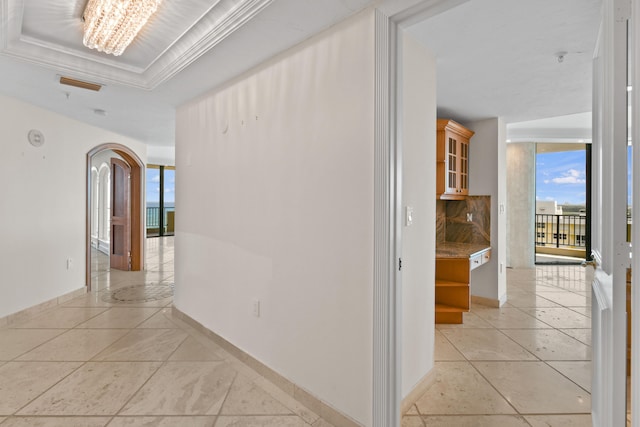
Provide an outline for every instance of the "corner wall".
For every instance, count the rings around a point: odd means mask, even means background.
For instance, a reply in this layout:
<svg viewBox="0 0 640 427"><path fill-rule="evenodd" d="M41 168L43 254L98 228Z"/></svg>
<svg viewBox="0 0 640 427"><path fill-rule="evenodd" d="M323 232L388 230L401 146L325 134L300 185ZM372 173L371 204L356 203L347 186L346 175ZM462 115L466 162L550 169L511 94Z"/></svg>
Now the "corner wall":
<svg viewBox="0 0 640 427"><path fill-rule="evenodd" d="M501 118L495 118L470 123L466 126L475 132L470 145L470 183L469 194L476 195L491 195L491 236L492 258L488 264L476 269L471 272L471 294L501 304L506 301L506 214L507 181L506 146L506 127Z"/></svg>
<svg viewBox="0 0 640 427"><path fill-rule="evenodd" d="M4 276L0 283L0 318L58 297L86 286L85 278L87 154L92 148L107 142L115 142L131 147L144 162L146 155L146 146L141 142L76 121L9 97L0 96L0 124L2 128L2 151L3 165L0 169L0 235L0 270ZM44 134L45 144L37 149L29 144L26 136L30 129L38 129ZM67 269L67 258L72 259L72 267Z"/></svg>
<svg viewBox="0 0 640 427"><path fill-rule="evenodd" d="M324 402L366 427L372 424L373 279L374 125L374 13L368 10L312 38L214 92L179 107L177 117L176 166L179 171L176 194L181 213L176 222L176 284L174 304L181 311ZM259 302L260 316L254 316L253 307Z"/></svg>
<svg viewBox="0 0 640 427"><path fill-rule="evenodd" d="M436 145L436 67L435 60L430 52L405 31L403 35L402 67L403 73L402 114L401 112L403 174L402 202L404 211L408 205L413 208L413 224L405 226L403 211L402 246L402 257L403 261L402 280L402 397L406 398L409 394L431 370L434 364L434 344L435 322L434 315L435 269L436 177L435 173Z"/></svg>

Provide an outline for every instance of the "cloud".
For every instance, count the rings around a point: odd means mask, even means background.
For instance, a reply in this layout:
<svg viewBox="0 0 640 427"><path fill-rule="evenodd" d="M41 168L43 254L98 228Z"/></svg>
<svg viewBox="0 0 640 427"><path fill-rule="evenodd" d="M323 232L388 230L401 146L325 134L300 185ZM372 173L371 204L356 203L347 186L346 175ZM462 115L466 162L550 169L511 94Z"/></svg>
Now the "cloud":
<svg viewBox="0 0 640 427"><path fill-rule="evenodd" d="M579 171L575 169L570 169L569 171L564 173L562 177L554 178L550 181L556 184L585 184L586 180L584 177L584 172Z"/></svg>

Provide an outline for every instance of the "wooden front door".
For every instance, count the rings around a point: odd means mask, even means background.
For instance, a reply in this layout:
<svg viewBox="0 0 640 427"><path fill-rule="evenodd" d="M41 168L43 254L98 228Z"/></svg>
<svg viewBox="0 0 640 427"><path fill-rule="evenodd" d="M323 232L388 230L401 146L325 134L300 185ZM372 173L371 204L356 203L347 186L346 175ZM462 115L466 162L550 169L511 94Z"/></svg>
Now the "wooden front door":
<svg viewBox="0 0 640 427"><path fill-rule="evenodd" d="M129 165L120 159L111 158L111 215L110 238L110 267L113 269L123 270L127 271L131 270L130 258L131 252L131 232L130 185L131 169Z"/></svg>

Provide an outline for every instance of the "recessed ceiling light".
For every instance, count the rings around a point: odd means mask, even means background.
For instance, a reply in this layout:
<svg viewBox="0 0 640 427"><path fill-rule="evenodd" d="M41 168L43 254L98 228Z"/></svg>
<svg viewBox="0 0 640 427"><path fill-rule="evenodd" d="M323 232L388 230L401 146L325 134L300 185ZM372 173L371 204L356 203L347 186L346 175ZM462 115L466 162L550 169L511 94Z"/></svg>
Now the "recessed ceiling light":
<svg viewBox="0 0 640 427"><path fill-rule="evenodd" d="M555 54L556 60L557 58L558 63L562 63L564 61L565 57L568 53L569 52L564 51L560 51Z"/></svg>

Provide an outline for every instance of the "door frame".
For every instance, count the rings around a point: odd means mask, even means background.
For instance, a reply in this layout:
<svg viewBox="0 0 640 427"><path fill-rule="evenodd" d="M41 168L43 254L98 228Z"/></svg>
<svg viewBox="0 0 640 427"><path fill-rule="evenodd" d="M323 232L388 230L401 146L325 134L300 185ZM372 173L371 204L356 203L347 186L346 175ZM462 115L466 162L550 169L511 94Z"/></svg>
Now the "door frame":
<svg viewBox="0 0 640 427"><path fill-rule="evenodd" d="M632 150L632 182L638 183L640 175L640 97L637 92L640 88L640 31L637 23L640 22L640 3L636 0L632 0L630 30L631 71L629 77L629 84L633 87L630 93L632 109L631 126ZM639 365L634 362L640 360L640 305L640 273L640 257L637 253L632 259L632 271L637 273L632 275L631 320L631 405L630 409L632 418L632 427L640 427L640 400L636 397L640 395L640 378ZM640 248L640 185L633 185L632 192L632 230L631 237L632 247Z"/></svg>
<svg viewBox="0 0 640 427"><path fill-rule="evenodd" d="M144 253L144 232L143 199L142 199L144 183L142 179L144 172L144 165L137 154L129 148L121 144L115 143L105 143L95 147L88 152L86 158L86 217L85 221L86 237L85 276L87 290L91 292L91 202L92 198L91 167L91 161L93 156L105 150L112 150L124 159L131 166L131 192L130 196L131 204L131 227L130 231L131 245L131 271L139 271L143 269Z"/></svg>
<svg viewBox="0 0 640 427"><path fill-rule="evenodd" d="M627 53L627 34L632 2L627 0L604 0L602 7L602 23L594 57L593 94L593 150L594 180L593 184L594 218L592 225L592 250L596 266L592 288L592 331L593 339L592 374L592 420L595 427L625 425L626 413L626 272L630 264L629 255L630 249L626 234L627 180ZM637 427L637 419L633 422Z"/></svg>
<svg viewBox="0 0 640 427"><path fill-rule="evenodd" d="M375 27L374 150L374 260L373 285L373 378L372 415L374 427L398 427L401 421L402 323L402 277L401 266L402 244L402 137L399 125L402 121L402 64L401 33L406 27L434 16L470 0L434 0L408 1L386 0L375 11Z"/></svg>

